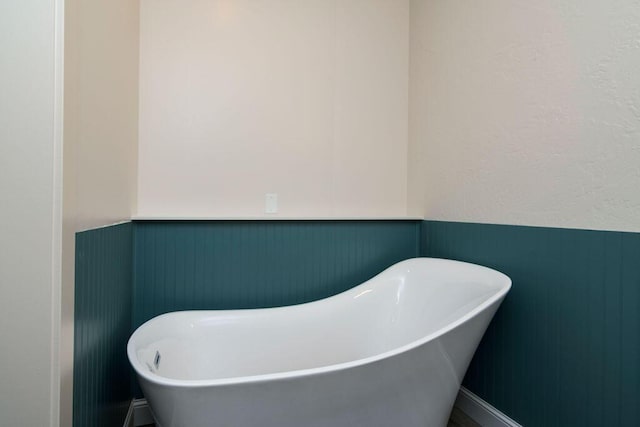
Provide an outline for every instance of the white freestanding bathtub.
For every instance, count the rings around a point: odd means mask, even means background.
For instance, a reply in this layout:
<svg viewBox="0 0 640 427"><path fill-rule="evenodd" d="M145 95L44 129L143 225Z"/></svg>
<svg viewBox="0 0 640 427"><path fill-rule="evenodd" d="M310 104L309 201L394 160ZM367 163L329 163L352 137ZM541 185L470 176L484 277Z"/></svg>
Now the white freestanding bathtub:
<svg viewBox="0 0 640 427"><path fill-rule="evenodd" d="M134 332L128 343L128 355L158 425L162 427L388 427L442 427L446 424L462 379L475 350L492 317L511 285L511 279L495 270L471 264L440 259L416 258L398 263L368 281L340 294L315 302L279 308L218 311L189 311L164 314L145 323Z"/></svg>

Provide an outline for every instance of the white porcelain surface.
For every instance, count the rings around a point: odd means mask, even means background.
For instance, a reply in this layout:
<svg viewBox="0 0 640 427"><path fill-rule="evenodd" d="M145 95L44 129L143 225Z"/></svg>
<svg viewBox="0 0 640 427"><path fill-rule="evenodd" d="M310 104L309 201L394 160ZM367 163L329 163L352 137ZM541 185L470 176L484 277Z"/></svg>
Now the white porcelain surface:
<svg viewBox="0 0 640 427"><path fill-rule="evenodd" d="M484 331L511 285L510 278L496 271L471 264L439 259L417 258L398 263L363 284L330 298L295 306L268 309L176 312L158 316L136 329L128 344L128 356L159 425L163 427L232 426L238 427L357 426L445 426L463 376ZM158 352L161 360L155 364Z"/></svg>

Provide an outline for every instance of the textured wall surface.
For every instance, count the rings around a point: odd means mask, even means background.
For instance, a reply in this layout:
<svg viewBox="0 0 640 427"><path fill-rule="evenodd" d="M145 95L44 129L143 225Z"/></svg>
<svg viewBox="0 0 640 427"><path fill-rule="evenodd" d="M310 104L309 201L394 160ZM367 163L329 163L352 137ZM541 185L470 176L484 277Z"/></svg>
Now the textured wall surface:
<svg viewBox="0 0 640 427"><path fill-rule="evenodd" d="M271 0L267 2L242 0L141 0L140 117L139 184L138 215L145 216L253 217L265 215L265 193L279 194L279 215L286 217L404 216L406 212L406 162L409 48L408 43L409 0Z"/></svg>
<svg viewBox="0 0 640 427"><path fill-rule="evenodd" d="M131 332L133 283L133 224L128 223L77 233L76 252L75 318L73 388L73 423L73 427L105 427L122 426L132 397L130 368L126 353L126 345Z"/></svg>
<svg viewBox="0 0 640 427"><path fill-rule="evenodd" d="M640 231L640 52L640 3L634 0L611 1L551 0L531 2L496 0L482 2L413 0L411 4L411 100L410 104L409 187L410 214L422 214L431 219L635 231Z"/></svg>
<svg viewBox="0 0 640 427"><path fill-rule="evenodd" d="M282 306L312 301L344 291L372 277L387 267L401 260L418 256L419 221L224 221L192 222L135 222L135 282L134 327L155 316L170 311L190 309L226 309Z"/></svg>
<svg viewBox="0 0 640 427"><path fill-rule="evenodd" d="M475 356L464 381L466 387L523 425L553 427L576 426L592 427L637 425L640 418L640 297L640 234L548 228L424 221L422 233L422 254L477 263L498 269L513 278L513 286L491 324Z"/></svg>

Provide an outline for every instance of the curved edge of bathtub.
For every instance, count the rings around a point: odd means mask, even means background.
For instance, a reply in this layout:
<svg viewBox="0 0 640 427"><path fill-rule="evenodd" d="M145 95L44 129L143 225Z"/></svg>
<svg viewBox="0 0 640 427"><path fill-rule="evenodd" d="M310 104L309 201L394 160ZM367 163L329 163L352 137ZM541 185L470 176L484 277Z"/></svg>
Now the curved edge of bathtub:
<svg viewBox="0 0 640 427"><path fill-rule="evenodd" d="M295 305L260 309L255 310L285 310L294 307L298 308L303 306L337 298L364 285L395 268L408 261L420 259L428 259L478 268L488 271L495 275L497 280L504 282L502 289L472 310L440 329L419 339L385 352L376 355L341 363L319 367L282 372L220 379L196 380L180 380L163 377L148 371L138 359L135 348L136 334L148 323L160 318L170 316L177 312L171 312L156 316L138 327L131 336L127 345L127 353L129 360L137 374L152 383L159 385L194 388L255 383L304 377L345 370L369 364L395 356L411 350L438 338L472 319L496 303L500 303L512 286L512 281L507 275L491 268L471 263L438 258L429 258L419 257L406 260L393 265L366 281L341 293L323 299Z"/></svg>

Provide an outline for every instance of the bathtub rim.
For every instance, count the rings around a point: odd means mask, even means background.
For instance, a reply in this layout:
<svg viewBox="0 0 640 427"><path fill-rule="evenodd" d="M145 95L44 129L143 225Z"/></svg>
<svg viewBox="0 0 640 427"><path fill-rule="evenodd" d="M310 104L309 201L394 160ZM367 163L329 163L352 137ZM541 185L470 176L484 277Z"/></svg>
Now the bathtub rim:
<svg viewBox="0 0 640 427"><path fill-rule="evenodd" d="M493 305L502 301L513 285L510 277L499 271L492 268L468 262L432 257L414 257L395 263L366 281L337 294L321 299L299 304L285 306L251 309L213 310L180 310L161 314L148 320L136 328L129 338L127 345L127 354L130 364L134 368L135 374L156 385L184 388L197 388L247 384L284 380L317 375L345 370L374 363L412 350L439 338L449 332L469 321ZM437 260L438 262L458 264L476 267L487 270L496 275L496 281L502 287L493 295L463 316L430 334L401 346L375 355L340 363L312 368L264 374L215 379L189 380L183 380L164 377L148 371L142 362L138 359L135 347L135 337L139 330L149 323L162 317L168 317L177 313L201 313L227 311L267 310L281 310L293 307L299 307L339 297L344 294L366 284L385 272L407 261L420 259Z"/></svg>

